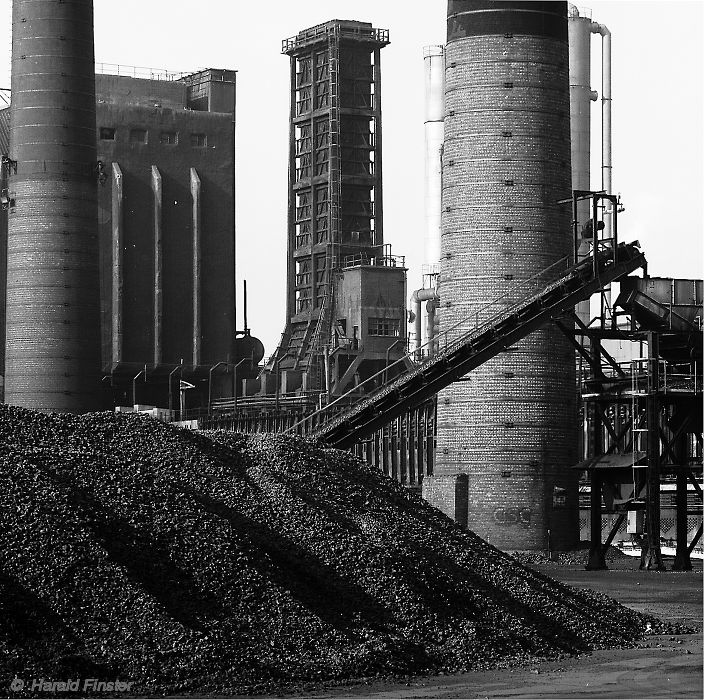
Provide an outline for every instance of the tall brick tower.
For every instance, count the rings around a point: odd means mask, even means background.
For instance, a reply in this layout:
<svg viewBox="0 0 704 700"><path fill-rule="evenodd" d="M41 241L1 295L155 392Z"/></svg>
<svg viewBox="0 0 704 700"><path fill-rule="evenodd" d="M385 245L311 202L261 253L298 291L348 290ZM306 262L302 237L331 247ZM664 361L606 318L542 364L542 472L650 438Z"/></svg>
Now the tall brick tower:
<svg viewBox="0 0 704 700"><path fill-rule="evenodd" d="M100 375L100 341L97 206L96 106L92 0L13 0L12 90L8 193L5 399L8 403L46 411L79 412L99 409Z"/></svg>
<svg viewBox="0 0 704 700"><path fill-rule="evenodd" d="M567 17L567 2L452 0L448 3L445 98L445 129L442 171L441 328L460 334L553 280L566 265L549 268L570 252L570 212L556 202L571 195ZM463 474L468 481L467 527L504 550L554 549L573 544L577 536L576 491L569 469L576 457L575 365L573 351L555 329L547 328L534 333L439 394L436 474L450 479Z"/></svg>

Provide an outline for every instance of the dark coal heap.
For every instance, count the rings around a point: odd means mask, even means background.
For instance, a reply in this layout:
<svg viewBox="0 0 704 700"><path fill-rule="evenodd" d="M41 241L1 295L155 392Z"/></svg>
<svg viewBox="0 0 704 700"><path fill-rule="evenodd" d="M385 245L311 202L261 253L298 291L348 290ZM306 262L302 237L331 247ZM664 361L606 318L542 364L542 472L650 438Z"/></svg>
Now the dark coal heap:
<svg viewBox="0 0 704 700"><path fill-rule="evenodd" d="M572 589L519 564L349 454L290 437L187 432L134 414L47 415L0 405L0 686L7 688L13 677L57 679L81 677L132 680L137 694L263 692L310 683L382 675L444 672L491 667L633 643L652 620L597 594Z"/></svg>

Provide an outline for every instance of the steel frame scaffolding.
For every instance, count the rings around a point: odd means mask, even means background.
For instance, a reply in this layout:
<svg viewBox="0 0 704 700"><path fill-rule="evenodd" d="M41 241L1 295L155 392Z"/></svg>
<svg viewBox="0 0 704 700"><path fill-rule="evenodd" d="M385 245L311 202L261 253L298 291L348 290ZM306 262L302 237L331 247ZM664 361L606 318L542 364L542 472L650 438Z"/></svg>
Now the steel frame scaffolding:
<svg viewBox="0 0 704 700"><path fill-rule="evenodd" d="M562 321L558 325L572 341L586 364L581 379L586 459L577 468L588 472L590 479L590 552L586 568L592 570L606 569L605 554L629 513L634 523L643 523L632 528L642 549L641 568L659 570L665 569L661 552L660 495L662 482L674 481L676 485L676 551L673 570L691 570L690 556L702 534L701 524L690 543L688 539L687 513L688 509L687 484L691 484L701 502L702 490L696 475L702 472L702 408L701 359L694 352L688 367L676 366L662 357L660 347L663 336L672 334L642 329L635 330L588 328L574 315L577 330L572 330ZM607 340L629 341L647 349L647 354L625 367L615 361L602 345ZM602 516L605 512L619 515L602 543ZM619 465L613 466L613 456L625 457Z"/></svg>
<svg viewBox="0 0 704 700"><path fill-rule="evenodd" d="M380 50L389 42L388 31L360 22L334 20L311 28L283 41L282 52L290 56L290 111L287 300L287 323L274 359L304 371L307 389L323 389L324 350L331 337L335 315L335 276L348 256L373 253L383 245L381 94Z"/></svg>

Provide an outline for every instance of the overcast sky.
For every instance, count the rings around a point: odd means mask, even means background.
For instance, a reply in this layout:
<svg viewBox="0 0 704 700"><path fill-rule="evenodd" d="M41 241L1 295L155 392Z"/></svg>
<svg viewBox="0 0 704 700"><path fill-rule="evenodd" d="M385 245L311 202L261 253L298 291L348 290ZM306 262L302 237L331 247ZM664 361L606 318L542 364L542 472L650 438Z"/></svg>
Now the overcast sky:
<svg viewBox="0 0 704 700"><path fill-rule="evenodd" d="M188 71L206 67L233 68L238 71L237 124L237 237L238 277L248 279L250 327L265 344L267 356L273 351L284 326L287 182L288 57L281 55L281 40L304 28L333 18L361 20L390 30L391 44L382 50L385 238L396 254L407 256L409 292L421 285L423 237L423 46L444 43L446 2L440 0L411 3L394 0L270 0L261 3L236 0L204 0L185 2L170 0L95 0L96 59L101 62ZM611 29L613 50L613 182L626 208L619 221L620 240L640 239L653 276L702 278L703 131L702 109L704 8L700 0L651 2L602 0L588 3L594 19ZM10 87L11 1L0 0L0 44L6 47L0 63L0 87ZM593 104L594 148L592 187L600 187L599 102ZM593 88L600 91L600 38L593 38Z"/></svg>

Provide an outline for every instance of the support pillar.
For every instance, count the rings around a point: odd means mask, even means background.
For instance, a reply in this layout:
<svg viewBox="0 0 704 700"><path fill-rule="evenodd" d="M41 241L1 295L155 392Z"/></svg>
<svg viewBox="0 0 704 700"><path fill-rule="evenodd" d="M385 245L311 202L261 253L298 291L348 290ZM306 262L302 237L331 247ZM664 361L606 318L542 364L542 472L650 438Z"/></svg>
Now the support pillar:
<svg viewBox="0 0 704 700"><path fill-rule="evenodd" d="M121 361L123 350L123 232L123 209L124 189L123 174L118 163L112 162L112 301L112 362L114 366Z"/></svg>
<svg viewBox="0 0 704 700"><path fill-rule="evenodd" d="M586 570L603 570L608 568L605 561L605 556L604 549L601 542L601 510L602 488L602 479L598 469L594 468L591 474L590 515L590 547L588 563L585 567Z"/></svg>
<svg viewBox="0 0 704 700"><path fill-rule="evenodd" d="M659 389L660 370L659 359L659 335L651 331L648 335L648 390L646 399L647 405L647 465L646 488L646 542L647 550L641 560L641 568L660 570L665 569L662 559L660 545L660 440L659 427L660 412Z"/></svg>
<svg viewBox="0 0 704 700"><path fill-rule="evenodd" d="M201 299L201 248L200 244L201 232L201 181L195 168L190 168L190 174L192 203L193 255L193 314L192 337L192 361L195 368L201 363Z"/></svg>
<svg viewBox="0 0 704 700"><path fill-rule="evenodd" d="M590 515L590 548L588 562L584 568L588 570L603 570L608 568L605 559L605 553L601 540L601 512L602 490L602 478L598 468L593 468L591 472ZM596 404L589 404L586 408L591 414L591 434L587 436L588 448L592 456L597 457L604 453L603 424L601 414ZM595 339L590 349L592 353L592 362L596 374L600 367L601 345L599 340Z"/></svg>
<svg viewBox="0 0 704 700"><path fill-rule="evenodd" d="M687 524L687 475L685 471L686 466L680 462L676 478L676 551L673 566L673 570L686 571L692 570L692 567L687 540L688 529ZM678 462L680 456L678 453Z"/></svg>
<svg viewBox="0 0 704 700"><path fill-rule="evenodd" d="M162 363L163 293L163 283L162 220L162 177L157 167L152 165L151 172L152 176L151 180L154 204L154 297L153 301L154 307L153 313L154 317L153 360L156 367Z"/></svg>

